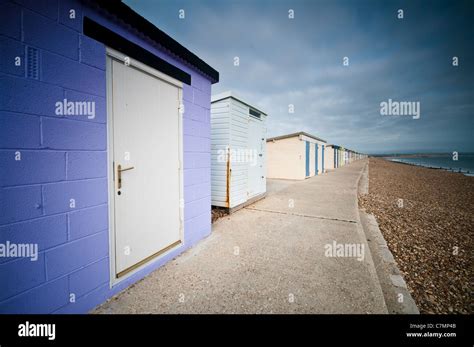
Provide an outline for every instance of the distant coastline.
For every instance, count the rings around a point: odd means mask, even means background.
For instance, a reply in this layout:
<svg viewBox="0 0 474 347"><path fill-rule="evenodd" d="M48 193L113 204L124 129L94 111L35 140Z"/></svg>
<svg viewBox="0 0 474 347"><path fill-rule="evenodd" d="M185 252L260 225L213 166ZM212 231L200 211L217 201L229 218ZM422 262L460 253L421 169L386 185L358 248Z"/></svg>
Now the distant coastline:
<svg viewBox="0 0 474 347"><path fill-rule="evenodd" d="M381 158L390 161L409 165L420 166L433 169L439 169L463 174L469 176L474 176L474 154L470 153L460 153L456 161L454 160L452 154L441 153L439 154L431 153L429 154L411 154L389 155L381 156Z"/></svg>
<svg viewBox="0 0 474 347"><path fill-rule="evenodd" d="M441 157L452 157L453 153L440 152L438 153L392 153L374 154L370 154L368 155L372 157L389 158L418 158ZM461 156L474 156L474 152L459 152L458 155Z"/></svg>

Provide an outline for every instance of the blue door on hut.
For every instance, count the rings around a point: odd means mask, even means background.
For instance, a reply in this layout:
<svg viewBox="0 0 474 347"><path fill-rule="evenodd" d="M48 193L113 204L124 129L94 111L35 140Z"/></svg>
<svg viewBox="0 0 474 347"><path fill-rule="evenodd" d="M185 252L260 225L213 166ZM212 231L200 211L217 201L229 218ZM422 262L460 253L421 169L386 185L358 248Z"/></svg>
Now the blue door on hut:
<svg viewBox="0 0 474 347"><path fill-rule="evenodd" d="M315 143L315 175L318 175L318 148L319 148L317 143Z"/></svg>
<svg viewBox="0 0 474 347"><path fill-rule="evenodd" d="M306 171L306 177L309 177L310 175L310 144L307 140L306 143L306 167L305 165Z"/></svg>
<svg viewBox="0 0 474 347"><path fill-rule="evenodd" d="M325 147L326 146L322 145L322 173L324 173L324 159L325 161L324 157Z"/></svg>

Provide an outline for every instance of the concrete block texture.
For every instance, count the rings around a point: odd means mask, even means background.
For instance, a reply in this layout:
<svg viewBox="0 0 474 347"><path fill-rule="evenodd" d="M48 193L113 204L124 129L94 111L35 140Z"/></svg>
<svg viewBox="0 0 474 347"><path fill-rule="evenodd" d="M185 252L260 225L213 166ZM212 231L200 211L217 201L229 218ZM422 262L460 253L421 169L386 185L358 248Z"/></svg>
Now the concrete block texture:
<svg viewBox="0 0 474 347"><path fill-rule="evenodd" d="M8 258L0 258L0 281L9 283L0 290L0 313L85 313L114 294L137 281L210 233L211 229L210 198L210 130L209 117L211 82L198 71L148 41L114 19L79 0L7 0L0 2L0 48L2 55L0 67L0 160L3 169L0 178L0 242L26 243L30 242L38 245L39 261L32 262ZM184 207L185 245L150 264L118 285L110 287L108 174L106 68L106 50L105 45L83 34L83 16L91 18L190 74L192 85L183 85L183 98L186 106L182 121L186 136L183 142L185 196ZM95 106L95 117L57 114L55 105L65 99L74 102L93 102ZM18 57L22 64L14 65Z"/></svg>

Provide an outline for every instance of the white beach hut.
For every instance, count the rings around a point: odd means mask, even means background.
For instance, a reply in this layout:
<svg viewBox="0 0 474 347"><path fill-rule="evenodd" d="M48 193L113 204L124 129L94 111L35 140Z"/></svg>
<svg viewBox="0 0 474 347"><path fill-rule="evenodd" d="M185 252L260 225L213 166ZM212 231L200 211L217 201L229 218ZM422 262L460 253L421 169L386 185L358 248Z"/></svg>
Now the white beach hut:
<svg viewBox="0 0 474 347"><path fill-rule="evenodd" d="M334 145L330 144L325 147L325 152L324 161L325 171L329 171L334 169L335 168L334 153L335 150Z"/></svg>
<svg viewBox="0 0 474 347"><path fill-rule="evenodd" d="M267 114L232 92L228 91L211 97L211 185L212 191L211 202L213 206L223 207L232 211L264 197L266 190L266 152L265 148L266 134L266 122Z"/></svg>

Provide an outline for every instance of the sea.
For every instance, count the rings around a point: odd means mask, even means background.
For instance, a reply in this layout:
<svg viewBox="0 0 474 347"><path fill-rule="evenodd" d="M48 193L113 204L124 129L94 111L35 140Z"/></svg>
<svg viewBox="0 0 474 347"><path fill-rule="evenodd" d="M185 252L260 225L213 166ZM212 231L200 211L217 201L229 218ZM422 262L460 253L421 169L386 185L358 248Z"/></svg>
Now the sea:
<svg viewBox="0 0 474 347"><path fill-rule="evenodd" d="M449 171L455 172L459 172L469 176L474 176L474 153L465 154L459 153L458 156L458 160L453 160L453 155L436 155L422 156L424 155L409 157L386 157L384 158L391 161L432 168L443 169Z"/></svg>

